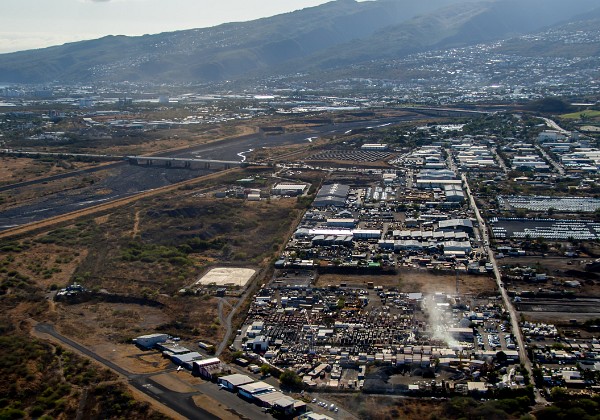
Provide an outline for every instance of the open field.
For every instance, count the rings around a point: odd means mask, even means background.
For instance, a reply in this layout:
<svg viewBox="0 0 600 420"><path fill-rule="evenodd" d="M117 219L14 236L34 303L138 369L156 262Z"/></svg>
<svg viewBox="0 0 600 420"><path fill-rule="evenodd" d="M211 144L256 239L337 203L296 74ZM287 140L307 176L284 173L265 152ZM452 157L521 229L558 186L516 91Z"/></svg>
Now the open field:
<svg viewBox="0 0 600 420"><path fill-rule="evenodd" d="M206 395L198 395L193 397L194 403L199 407L201 407L220 419L227 420L239 420L240 417L230 412L227 406L225 406L212 398Z"/></svg>
<svg viewBox="0 0 600 420"><path fill-rule="evenodd" d="M0 185L11 184L45 177L82 169L98 166L100 163L90 163L66 160L18 158L10 157L0 157Z"/></svg>
<svg viewBox="0 0 600 420"><path fill-rule="evenodd" d="M143 198L155 196L166 192L188 186L192 186L198 183L207 181L224 176L226 174L222 173L211 174L201 178L196 178L189 180L144 192L131 196L90 207L40 221L9 229L0 232L0 238L5 238L15 236L50 227L82 217L106 212L124 205L134 203ZM234 169L230 172L239 172L239 170Z"/></svg>
<svg viewBox="0 0 600 420"><path fill-rule="evenodd" d="M527 321L534 322L557 324L567 324L572 319L577 319L578 322L584 322L590 320L597 319L599 315L597 313L580 313L558 312L539 312L519 311Z"/></svg>
<svg viewBox="0 0 600 420"><path fill-rule="evenodd" d="M133 337L152 332L163 332L182 337L182 342L191 349L199 340L219 345L226 330L223 320L238 300L229 297L219 318L218 301L209 289L193 293L180 293L181 289L193 284L203 272L215 265L230 267L246 266L261 274L265 266L271 262L301 213L296 199L250 202L237 199L216 199L206 192L217 186L221 187L243 176L243 170L215 174L70 214L7 232L2 232L0 266L0 290L2 294L0 326L19 325L27 318L52 323L57 331L76 340L106 359L133 373L149 374L163 370L169 362L160 355L141 351L130 343ZM65 286L76 280L92 291L91 295L71 301L52 301L53 290ZM181 391L194 384L171 383ZM172 381L168 376L160 376L159 381Z"/></svg>
<svg viewBox="0 0 600 420"><path fill-rule="evenodd" d="M182 378L188 379L191 376L186 372L182 372L180 376L177 372L171 372L153 376L151 379L156 382L168 389L180 393L190 393L196 391L189 383Z"/></svg>
<svg viewBox="0 0 600 420"><path fill-rule="evenodd" d="M355 414L359 419L416 419L445 418L441 416L442 410L439 402L426 399L414 399L403 397L390 397L372 396L360 394L349 396L340 395L326 396L329 400L333 401L342 406L348 411Z"/></svg>
<svg viewBox="0 0 600 420"><path fill-rule="evenodd" d="M583 110L581 111L580 111L568 114L564 114L560 116L561 118L568 119L573 119L577 120L582 119L582 115L583 116L588 119L593 119L600 118L600 111L596 110Z"/></svg>

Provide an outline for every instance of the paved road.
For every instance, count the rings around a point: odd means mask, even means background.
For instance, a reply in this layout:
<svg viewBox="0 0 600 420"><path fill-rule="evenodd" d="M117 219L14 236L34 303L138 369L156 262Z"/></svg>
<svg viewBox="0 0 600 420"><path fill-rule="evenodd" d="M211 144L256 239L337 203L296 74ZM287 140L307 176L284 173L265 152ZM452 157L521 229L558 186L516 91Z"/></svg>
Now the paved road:
<svg viewBox="0 0 600 420"><path fill-rule="evenodd" d="M554 121L548 118L542 117L538 117L541 119L550 127L555 130L560 132L560 133L568 135L570 132L566 130L561 127Z"/></svg>
<svg viewBox="0 0 600 420"><path fill-rule="evenodd" d="M250 294L254 292L254 283L247 288L243 295L239 298L237 302L230 312L225 320L225 324L226 330L224 337L222 341L216 350L215 355L218 356L223 352L226 346L230 339L232 332L232 320L235 314ZM253 280L254 282L257 280Z"/></svg>
<svg viewBox="0 0 600 420"><path fill-rule="evenodd" d="M540 146L535 146L546 159L561 175L565 174L564 168L559 164L552 159ZM570 132L566 130L561 127L554 121L548 118L543 117L539 117L546 123L546 125L559 132L565 135L570 135Z"/></svg>
<svg viewBox="0 0 600 420"><path fill-rule="evenodd" d="M224 298L219 298L218 305L218 315L221 325L225 326L226 330L223 341L219 345L215 353L216 356L218 356L222 353L231 333L231 318L228 316L226 319L223 315L223 306L226 305L230 307L233 306Z"/></svg>
<svg viewBox="0 0 600 420"><path fill-rule="evenodd" d="M541 146L536 144L535 147L538 151L550 164L561 176L565 176L565 171L562 165L555 161Z"/></svg>
<svg viewBox="0 0 600 420"><path fill-rule="evenodd" d="M508 173L509 170L506 165L504 161L498 152L498 148L494 146L493 151L493 152L495 156L498 163L502 169L505 174Z"/></svg>
<svg viewBox="0 0 600 420"><path fill-rule="evenodd" d="M529 377L533 380L532 364L528 357L519 323L519 318L517 312L512 303L503 285L500 272L493 252L489 245L489 238L487 228L478 208L474 197L471 191L465 174L462 174L461 176L472 208L477 219L484 244L484 248L487 252L489 261L492 264L497 286L501 294L504 306L509 313L512 332L515 337L518 348L519 356L521 362L529 373ZM548 403L537 390L535 396L536 403L543 404Z"/></svg>
<svg viewBox="0 0 600 420"><path fill-rule="evenodd" d="M56 332L53 326L49 324L41 323L35 326L36 331L40 333L49 335L53 337L64 344L93 359L128 379L129 383L134 387L145 394L177 412L183 416L190 419L217 419L219 418L206 411L196 406L192 400L192 394L183 394L174 392L167 389L152 380L150 377L156 374L133 374L123 369L116 364L98 355L89 349L78 343Z"/></svg>

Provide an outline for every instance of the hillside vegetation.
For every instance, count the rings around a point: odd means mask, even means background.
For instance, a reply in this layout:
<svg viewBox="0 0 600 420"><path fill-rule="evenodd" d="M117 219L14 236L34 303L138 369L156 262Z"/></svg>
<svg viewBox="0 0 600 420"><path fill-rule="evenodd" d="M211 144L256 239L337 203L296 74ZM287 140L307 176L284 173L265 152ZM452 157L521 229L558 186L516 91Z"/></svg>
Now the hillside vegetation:
<svg viewBox="0 0 600 420"><path fill-rule="evenodd" d="M499 1L430 0L426 2L414 0L384 0L361 2L338 0L320 6L248 22L226 24L211 28L189 30L136 37L112 36L42 49L0 55L0 81L40 83L52 81L73 82L107 81L206 82L237 80L303 71L316 72L332 68L350 68L354 65L380 59L397 59L414 52L465 46L531 32L572 19L581 19L599 5L593 0L566 2L555 0L505 0Z"/></svg>

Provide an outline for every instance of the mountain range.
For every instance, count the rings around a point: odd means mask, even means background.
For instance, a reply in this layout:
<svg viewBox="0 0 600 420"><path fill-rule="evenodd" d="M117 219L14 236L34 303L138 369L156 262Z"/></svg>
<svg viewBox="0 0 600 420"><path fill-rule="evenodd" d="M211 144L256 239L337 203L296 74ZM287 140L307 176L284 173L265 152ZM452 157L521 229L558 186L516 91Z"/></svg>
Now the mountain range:
<svg viewBox="0 0 600 420"><path fill-rule="evenodd" d="M0 82L24 83L119 81L168 83L211 82L273 76L301 72L316 73L343 68L375 60L397 59L412 53L467 46L535 32L548 27L567 24L582 20L600 22L600 9L596 0L454 0L384 0L370 1L338 0L319 6L248 22L224 24L210 28L188 30L136 37L109 36L94 40L76 42L47 48L0 55ZM517 47L535 53L536 44Z"/></svg>

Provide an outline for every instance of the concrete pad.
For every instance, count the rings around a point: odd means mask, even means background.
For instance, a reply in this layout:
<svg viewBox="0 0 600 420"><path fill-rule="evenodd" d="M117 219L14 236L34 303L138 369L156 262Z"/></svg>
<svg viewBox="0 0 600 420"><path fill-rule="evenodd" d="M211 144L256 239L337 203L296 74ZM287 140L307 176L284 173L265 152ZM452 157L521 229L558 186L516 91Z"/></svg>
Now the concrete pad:
<svg viewBox="0 0 600 420"><path fill-rule="evenodd" d="M242 268L232 268L218 267L212 269L197 281L194 285L200 285L235 286L244 287L256 272L254 269Z"/></svg>

